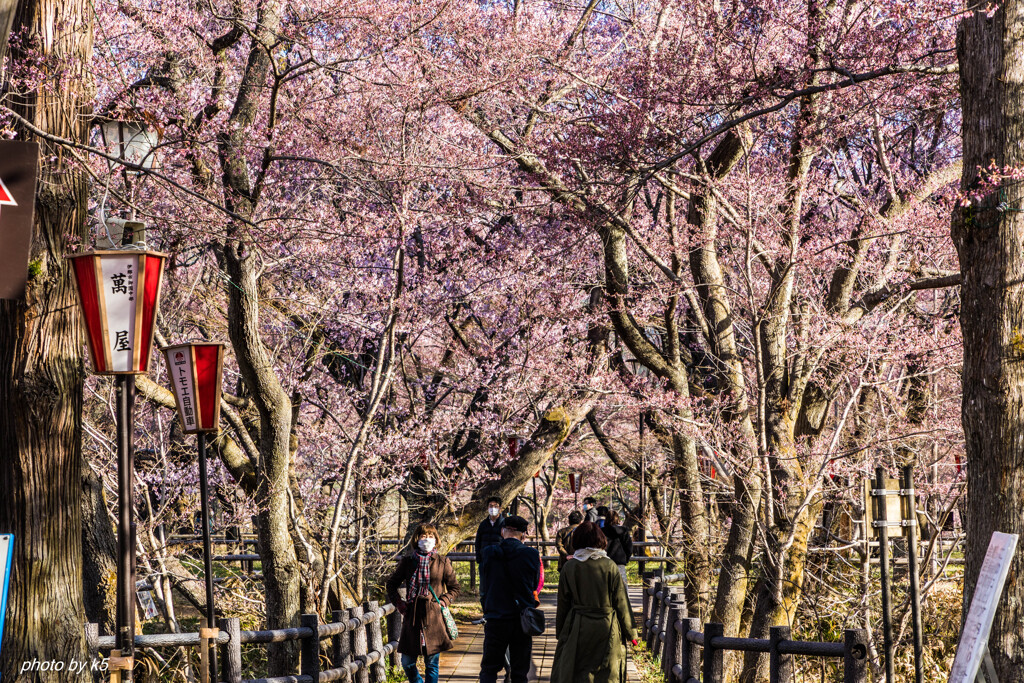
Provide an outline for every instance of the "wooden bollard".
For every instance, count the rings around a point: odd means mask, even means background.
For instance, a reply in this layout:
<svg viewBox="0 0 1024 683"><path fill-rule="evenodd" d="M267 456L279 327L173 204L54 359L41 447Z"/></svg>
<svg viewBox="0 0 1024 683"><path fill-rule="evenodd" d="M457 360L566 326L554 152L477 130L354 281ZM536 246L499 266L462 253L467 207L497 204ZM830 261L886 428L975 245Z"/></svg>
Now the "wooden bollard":
<svg viewBox="0 0 1024 683"><path fill-rule="evenodd" d="M698 646L688 640L687 635L688 631L699 631L701 627L699 619L695 618L684 618L682 624L679 637L683 648L680 662L682 682L686 683L691 679L699 681L701 673L701 655Z"/></svg>
<svg viewBox="0 0 1024 683"><path fill-rule="evenodd" d="M219 622L220 629L228 634L230 640L222 648L221 658L222 666L221 677L225 683L241 683L242 679L241 647L240 638L240 622L238 618L222 619Z"/></svg>
<svg viewBox="0 0 1024 683"><path fill-rule="evenodd" d="M313 681L318 681L320 671L319 652L320 648L319 629L319 618L317 613L301 615L300 620L301 626L312 629L312 635L301 640L301 659L300 670L302 675L310 676Z"/></svg>
<svg viewBox="0 0 1024 683"><path fill-rule="evenodd" d="M791 628L787 626L772 626L769 630L770 634L769 643L769 656L770 660L769 667L770 683L792 683L793 677L793 669L792 656L779 652L779 644L784 641L791 640Z"/></svg>
<svg viewBox="0 0 1024 683"><path fill-rule="evenodd" d="M351 630L351 655L354 660L361 660L362 664L356 672L354 678L355 683L369 683L369 673L368 668L365 663L368 651L367 642L367 635L366 628L362 626ZM350 609L351 619L361 619L364 613L363 607L358 605Z"/></svg>
<svg viewBox="0 0 1024 683"><path fill-rule="evenodd" d="M400 640L403 621L402 614L396 609L387 616L388 634L388 643L394 642L396 643ZM400 666L400 656L397 649L389 655L390 659L390 663L393 668Z"/></svg>
<svg viewBox="0 0 1024 683"><path fill-rule="evenodd" d="M378 652L382 655L370 666L370 678L372 683L385 683L386 679L386 669L383 656L384 642L380 617L378 615L366 625L368 644L368 650L371 652ZM364 604L364 611L376 613L379 608L379 603L376 601L371 601Z"/></svg>
<svg viewBox="0 0 1024 683"><path fill-rule="evenodd" d="M705 625L704 636L703 669L702 683L723 683L723 651L714 647L713 639L724 635L724 628L722 624L712 622Z"/></svg>
<svg viewBox="0 0 1024 683"><path fill-rule="evenodd" d="M348 665L351 661L351 638L350 633L347 629L345 632L332 636L331 658L332 668L340 668ZM347 623L351 617L349 610L334 610L332 613L332 622L343 622Z"/></svg>

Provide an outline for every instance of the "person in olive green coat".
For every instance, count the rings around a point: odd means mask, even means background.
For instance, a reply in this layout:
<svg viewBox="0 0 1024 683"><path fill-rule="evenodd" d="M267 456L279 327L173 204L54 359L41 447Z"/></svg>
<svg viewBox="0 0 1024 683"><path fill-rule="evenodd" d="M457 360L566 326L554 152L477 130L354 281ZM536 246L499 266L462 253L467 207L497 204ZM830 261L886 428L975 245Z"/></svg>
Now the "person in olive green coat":
<svg viewBox="0 0 1024 683"><path fill-rule="evenodd" d="M626 590L617 566L606 554L607 540L598 526L591 522L584 522L573 532L572 543L576 550L560 574L556 615L556 630L557 642L551 674L551 683L625 683L627 658L626 643L636 644L636 625Z"/></svg>

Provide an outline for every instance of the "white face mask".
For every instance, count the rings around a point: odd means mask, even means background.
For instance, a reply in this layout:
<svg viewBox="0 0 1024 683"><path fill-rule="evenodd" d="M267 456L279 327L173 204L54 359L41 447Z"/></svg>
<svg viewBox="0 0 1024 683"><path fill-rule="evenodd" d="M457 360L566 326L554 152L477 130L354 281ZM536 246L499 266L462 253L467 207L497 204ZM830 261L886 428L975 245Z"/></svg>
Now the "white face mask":
<svg viewBox="0 0 1024 683"><path fill-rule="evenodd" d="M500 509L501 508L492 506L488 508L488 512L491 517L497 517L500 513Z"/></svg>
<svg viewBox="0 0 1024 683"><path fill-rule="evenodd" d="M432 537L426 537L418 540L418 546L421 551L425 553L428 553L432 551L436 544L436 540Z"/></svg>

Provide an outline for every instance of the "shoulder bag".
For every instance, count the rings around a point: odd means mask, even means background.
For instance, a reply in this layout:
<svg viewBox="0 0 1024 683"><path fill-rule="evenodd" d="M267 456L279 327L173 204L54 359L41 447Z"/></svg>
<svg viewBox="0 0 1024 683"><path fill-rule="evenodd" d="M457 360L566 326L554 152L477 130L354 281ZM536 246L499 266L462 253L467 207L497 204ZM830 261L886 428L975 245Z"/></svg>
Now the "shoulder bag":
<svg viewBox="0 0 1024 683"><path fill-rule="evenodd" d="M440 602L432 587L428 585L428 589L440 608L442 617L446 632L451 641L455 641L459 635L458 628L449 608Z"/></svg>

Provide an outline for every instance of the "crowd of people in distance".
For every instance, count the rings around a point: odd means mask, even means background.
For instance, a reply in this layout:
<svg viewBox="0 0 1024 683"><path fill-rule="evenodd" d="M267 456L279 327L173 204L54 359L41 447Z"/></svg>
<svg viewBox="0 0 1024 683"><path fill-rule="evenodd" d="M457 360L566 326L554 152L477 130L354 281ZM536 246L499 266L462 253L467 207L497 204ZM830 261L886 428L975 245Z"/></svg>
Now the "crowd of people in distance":
<svg viewBox="0 0 1024 683"><path fill-rule="evenodd" d="M632 554L632 539L615 512L585 497L583 512L572 511L568 526L558 531L559 575L555 621L556 646L551 673L551 683L626 683L627 643L636 644L636 623L626 591L626 566ZM475 540L475 551L480 570L480 599L483 612L484 636L479 682L495 683L501 669L510 683L527 683L531 663L533 633L538 626L529 619L539 605L544 582L543 566L538 550L523 544L530 523L519 515L503 515L501 499L493 497L487 501L488 516L480 523ZM386 584L387 597L404 617L398 646L402 667L410 683L438 683L440 653L453 647L443 612L460 593L452 561L437 551L441 539L435 526L425 523L416 529L409 552L402 556ZM424 673L417 666L422 656Z"/></svg>

